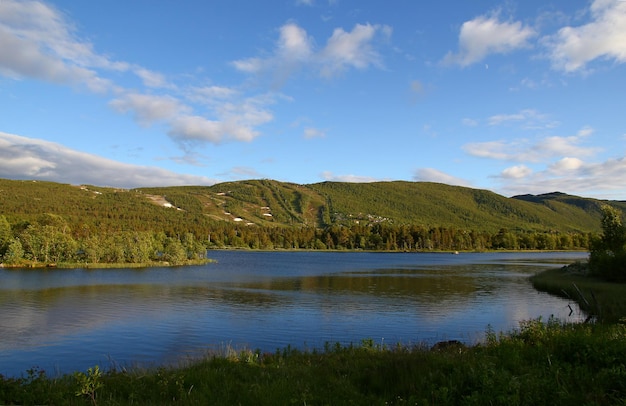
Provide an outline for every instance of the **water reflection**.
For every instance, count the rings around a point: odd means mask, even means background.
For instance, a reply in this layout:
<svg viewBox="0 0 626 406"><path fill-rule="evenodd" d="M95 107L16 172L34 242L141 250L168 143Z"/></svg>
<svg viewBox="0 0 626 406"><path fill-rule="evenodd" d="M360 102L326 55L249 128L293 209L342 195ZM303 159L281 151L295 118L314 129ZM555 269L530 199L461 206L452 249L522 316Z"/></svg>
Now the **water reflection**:
<svg viewBox="0 0 626 406"><path fill-rule="evenodd" d="M573 254L527 254L509 255L483 254L463 256L350 253L295 253L219 252L219 263L200 267L135 270L0 270L0 374L18 374L35 365L54 371L67 372L95 365L172 362L187 355L196 355L212 347L223 345L246 346L270 351L283 346L322 346L325 341L357 342L365 338L406 343L444 339L479 340L489 324L496 330L509 330L521 320L554 314L564 317L569 313L568 302L533 290L526 278L537 270L575 261Z"/></svg>

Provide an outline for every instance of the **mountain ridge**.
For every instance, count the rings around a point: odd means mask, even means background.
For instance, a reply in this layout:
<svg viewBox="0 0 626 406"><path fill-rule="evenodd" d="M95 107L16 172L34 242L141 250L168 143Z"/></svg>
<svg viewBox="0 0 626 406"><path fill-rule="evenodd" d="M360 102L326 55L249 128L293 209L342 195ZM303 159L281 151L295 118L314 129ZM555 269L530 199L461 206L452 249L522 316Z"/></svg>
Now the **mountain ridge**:
<svg viewBox="0 0 626 406"><path fill-rule="evenodd" d="M74 226L87 221L102 227L125 228L121 222L128 221L127 229L135 222L151 229L162 223L173 229L223 222L240 226L287 227L305 227L320 228L334 226L389 224L398 225L418 225L426 227L448 227L494 233L501 229L523 232L600 232L601 205L608 204L626 213L626 202L595 199L555 192L538 195L523 195L505 197L489 190L427 182L392 181L365 183L323 182L304 185L267 179L257 179L218 183L211 186L183 186L124 189L82 185L78 186L51 182L0 179L0 215L5 215L11 223L29 221L43 213L59 214Z"/></svg>

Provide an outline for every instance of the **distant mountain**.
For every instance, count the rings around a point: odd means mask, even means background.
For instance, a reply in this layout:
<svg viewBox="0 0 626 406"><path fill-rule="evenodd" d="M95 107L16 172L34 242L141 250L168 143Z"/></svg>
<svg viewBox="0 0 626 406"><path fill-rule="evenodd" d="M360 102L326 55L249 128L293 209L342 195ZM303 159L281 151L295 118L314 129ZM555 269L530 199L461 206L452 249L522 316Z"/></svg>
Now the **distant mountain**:
<svg viewBox="0 0 626 406"><path fill-rule="evenodd" d="M435 183L401 181L366 183L349 183L327 182L305 185L266 180L252 180L222 183L211 186L194 186L143 188L128 190L85 185L77 186L49 182L0 180L0 215L4 215L11 224L32 221L43 213L57 214L74 228L80 225L115 230L160 230L178 232L182 230L197 230L217 224L226 224L246 226L316 228L341 225L367 224L416 225L427 227L447 227L493 233L499 230L547 232L600 232L601 204L610 204L626 213L626 202L591 199L557 192L539 195L524 195L508 198L489 191Z"/></svg>

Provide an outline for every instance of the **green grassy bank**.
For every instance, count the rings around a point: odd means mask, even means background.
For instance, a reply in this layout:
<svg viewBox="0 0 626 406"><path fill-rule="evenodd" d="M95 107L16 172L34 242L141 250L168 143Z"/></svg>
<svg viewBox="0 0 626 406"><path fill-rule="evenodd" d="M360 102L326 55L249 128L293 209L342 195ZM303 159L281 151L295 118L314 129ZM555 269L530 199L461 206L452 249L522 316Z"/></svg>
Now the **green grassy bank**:
<svg viewBox="0 0 626 406"><path fill-rule="evenodd" d="M287 349L265 354L249 351L234 352L208 357L202 361L178 368L160 368L152 370L117 370L103 373L96 369L55 378L37 369L25 372L22 378L0 378L0 404L109 405L139 404L144 405L178 404L219 405L341 405L345 404L370 405L519 405L626 404L626 326L619 324L563 324L555 320L524 322L517 330L504 334L487 333L485 343L470 347L454 344L440 349L396 346L383 347L366 340L358 346L329 346L321 351L304 351Z"/></svg>
<svg viewBox="0 0 626 406"><path fill-rule="evenodd" d="M577 263L564 267L551 269L533 276L531 281L536 289L563 297L569 298L577 302L585 312L596 317L601 322L615 323L626 318L626 284L605 281L599 278L593 277L588 274L588 268L586 263Z"/></svg>

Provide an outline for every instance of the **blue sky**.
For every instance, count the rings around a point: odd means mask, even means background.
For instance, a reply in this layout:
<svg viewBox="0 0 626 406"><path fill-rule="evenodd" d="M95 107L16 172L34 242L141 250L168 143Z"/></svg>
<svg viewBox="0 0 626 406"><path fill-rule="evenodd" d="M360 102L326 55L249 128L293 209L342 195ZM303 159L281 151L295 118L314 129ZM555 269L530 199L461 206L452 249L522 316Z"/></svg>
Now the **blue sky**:
<svg viewBox="0 0 626 406"><path fill-rule="evenodd" d="M193 1L147 0L92 2L68 0L40 1L0 0L0 177L131 188L140 186L205 185L234 180L265 178L304 184L329 180L357 182L397 180L438 182L492 190L506 196L557 191L591 197L626 200L626 0L515 1L463 1L447 2L344 0Z"/></svg>

